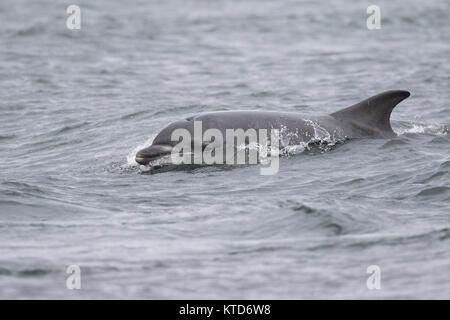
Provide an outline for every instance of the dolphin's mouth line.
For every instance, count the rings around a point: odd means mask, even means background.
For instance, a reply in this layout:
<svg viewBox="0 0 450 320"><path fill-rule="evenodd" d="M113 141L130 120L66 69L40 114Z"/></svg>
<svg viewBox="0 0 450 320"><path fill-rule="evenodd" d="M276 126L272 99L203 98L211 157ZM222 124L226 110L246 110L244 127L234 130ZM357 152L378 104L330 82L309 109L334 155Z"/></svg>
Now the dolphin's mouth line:
<svg viewBox="0 0 450 320"><path fill-rule="evenodd" d="M172 147L167 145L153 145L149 147L138 151L135 157L135 160L138 164L145 165L149 164L151 161L159 159L170 154L172 150Z"/></svg>
<svg viewBox="0 0 450 320"><path fill-rule="evenodd" d="M136 153L135 161L139 164L144 165L146 165L152 160L144 156L137 154Z"/></svg>

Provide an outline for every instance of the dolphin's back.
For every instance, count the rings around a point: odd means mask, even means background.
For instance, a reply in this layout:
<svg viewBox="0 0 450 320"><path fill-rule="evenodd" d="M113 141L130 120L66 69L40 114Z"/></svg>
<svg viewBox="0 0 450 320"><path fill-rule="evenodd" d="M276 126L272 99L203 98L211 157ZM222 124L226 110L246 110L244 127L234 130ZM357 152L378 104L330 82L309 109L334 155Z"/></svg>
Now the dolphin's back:
<svg viewBox="0 0 450 320"><path fill-rule="evenodd" d="M395 90L384 92L369 98L351 106L331 114L331 116L339 120L347 122L363 131L372 131L374 136L387 137L395 136L390 123L390 115L395 106L410 95L409 91Z"/></svg>

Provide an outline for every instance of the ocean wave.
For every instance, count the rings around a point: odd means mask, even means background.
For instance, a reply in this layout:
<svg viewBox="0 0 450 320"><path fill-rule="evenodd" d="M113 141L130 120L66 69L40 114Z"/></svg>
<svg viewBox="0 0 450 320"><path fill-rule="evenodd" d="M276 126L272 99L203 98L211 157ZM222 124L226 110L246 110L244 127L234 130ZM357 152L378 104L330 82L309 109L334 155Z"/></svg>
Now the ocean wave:
<svg viewBox="0 0 450 320"><path fill-rule="evenodd" d="M396 235L398 234L370 235L361 235L352 236L350 235L344 238L344 246L366 248L374 246L385 245L390 246L403 245L411 243L422 242L434 240L443 241L450 239L450 228L447 226L441 228L408 234Z"/></svg>
<svg viewBox="0 0 450 320"><path fill-rule="evenodd" d="M446 135L450 134L450 125L434 124L419 124L409 123L403 122L400 128L396 129L396 131L398 135L402 135L410 133L426 134L441 135Z"/></svg>
<svg viewBox="0 0 450 320"><path fill-rule="evenodd" d="M442 186L438 186L436 187L432 187L424 189L417 194L416 196L419 197L431 197L445 195L450 194L450 187Z"/></svg>

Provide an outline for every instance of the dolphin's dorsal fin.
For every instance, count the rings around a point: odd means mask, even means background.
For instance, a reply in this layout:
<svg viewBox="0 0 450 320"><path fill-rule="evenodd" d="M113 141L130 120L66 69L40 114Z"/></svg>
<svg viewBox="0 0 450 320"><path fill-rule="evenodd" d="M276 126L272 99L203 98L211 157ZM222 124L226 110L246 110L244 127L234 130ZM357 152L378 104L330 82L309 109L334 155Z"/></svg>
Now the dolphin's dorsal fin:
<svg viewBox="0 0 450 320"><path fill-rule="evenodd" d="M331 114L335 118L340 120L349 121L358 126L376 131L382 136L388 136L395 135L390 124L390 115L395 106L403 100L410 96L409 91L395 90L384 92L369 98L356 104Z"/></svg>

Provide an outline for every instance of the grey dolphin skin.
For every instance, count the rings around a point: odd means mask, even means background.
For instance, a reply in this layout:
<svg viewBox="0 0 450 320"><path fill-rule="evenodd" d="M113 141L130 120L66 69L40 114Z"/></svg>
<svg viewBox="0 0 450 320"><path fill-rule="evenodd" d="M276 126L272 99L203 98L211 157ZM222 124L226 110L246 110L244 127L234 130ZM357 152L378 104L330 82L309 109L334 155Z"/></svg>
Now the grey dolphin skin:
<svg viewBox="0 0 450 320"><path fill-rule="evenodd" d="M390 125L390 116L394 107L403 100L410 96L409 91L393 90L384 92L369 98L349 107L325 116L307 117L294 113L288 113L261 111L230 111L206 113L193 116L171 123L156 136L151 146L136 152L136 162L144 165L152 161L170 154L173 147L180 142L171 140L173 131L180 128L187 129L194 137L194 121L201 121L203 133L209 129L219 129L225 138L225 130L230 129L257 130L264 129L268 130L279 129L282 134L289 137L287 145L297 145L302 142L307 142L317 135L317 131L324 132L336 139L373 138L388 138L396 136Z"/></svg>

